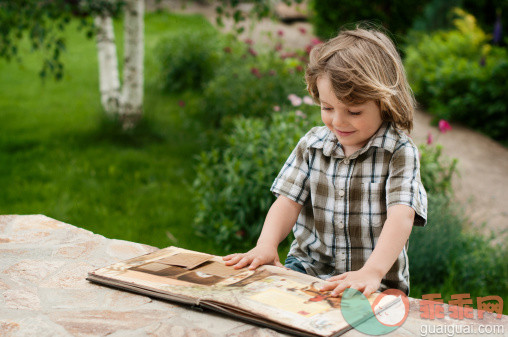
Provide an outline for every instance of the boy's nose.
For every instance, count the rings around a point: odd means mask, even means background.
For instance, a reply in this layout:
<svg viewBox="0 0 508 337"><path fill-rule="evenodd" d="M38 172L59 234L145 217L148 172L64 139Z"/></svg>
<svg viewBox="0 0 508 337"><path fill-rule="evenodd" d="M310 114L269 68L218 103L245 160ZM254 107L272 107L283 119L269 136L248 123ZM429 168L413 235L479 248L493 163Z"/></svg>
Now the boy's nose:
<svg viewBox="0 0 508 337"><path fill-rule="evenodd" d="M345 122L345 120L343 116L342 116L340 112L335 112L333 116L332 125L335 127L339 127L344 126Z"/></svg>

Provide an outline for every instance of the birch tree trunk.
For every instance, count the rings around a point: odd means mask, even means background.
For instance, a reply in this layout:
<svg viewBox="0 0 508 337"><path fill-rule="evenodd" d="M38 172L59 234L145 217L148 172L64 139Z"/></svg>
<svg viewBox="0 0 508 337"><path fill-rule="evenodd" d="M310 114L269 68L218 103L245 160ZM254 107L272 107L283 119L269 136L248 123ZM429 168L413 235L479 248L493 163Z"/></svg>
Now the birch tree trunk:
<svg viewBox="0 0 508 337"><path fill-rule="evenodd" d="M136 126L142 116L143 108L143 86L144 72L143 68L144 54L144 0L126 0L125 5L124 32L124 54L123 83L120 87L118 64L118 59L115 42L112 20L110 16L100 16L95 18L95 24L98 29L97 36L98 59L99 65L99 82L102 105L108 115L117 116L124 130L130 129Z"/></svg>
<svg viewBox="0 0 508 337"><path fill-rule="evenodd" d="M110 16L98 16L93 20L97 29L97 43L98 55L99 77L99 87L101 98L101 103L104 109L109 116L114 116L119 112L120 98L120 86L117 53L114 35L112 20Z"/></svg>
<svg viewBox="0 0 508 337"><path fill-rule="evenodd" d="M142 115L143 95L143 78L144 42L144 0L127 0L125 6L124 33L124 55L123 82L120 103L119 115L124 129L129 129L135 126L139 121Z"/></svg>

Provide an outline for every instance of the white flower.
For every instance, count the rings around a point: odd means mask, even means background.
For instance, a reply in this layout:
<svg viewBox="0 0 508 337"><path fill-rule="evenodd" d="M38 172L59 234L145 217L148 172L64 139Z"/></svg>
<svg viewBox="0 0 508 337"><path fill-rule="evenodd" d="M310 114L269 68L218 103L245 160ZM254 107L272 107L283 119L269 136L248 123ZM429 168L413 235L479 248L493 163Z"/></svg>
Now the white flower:
<svg viewBox="0 0 508 337"><path fill-rule="evenodd" d="M303 99L303 103L307 104L308 105L314 105L314 103L313 99L309 96L304 96Z"/></svg>
<svg viewBox="0 0 508 337"><path fill-rule="evenodd" d="M288 94L288 99L290 100L292 105L295 106L300 106L302 103L303 102L301 98L294 94L290 94L289 96Z"/></svg>

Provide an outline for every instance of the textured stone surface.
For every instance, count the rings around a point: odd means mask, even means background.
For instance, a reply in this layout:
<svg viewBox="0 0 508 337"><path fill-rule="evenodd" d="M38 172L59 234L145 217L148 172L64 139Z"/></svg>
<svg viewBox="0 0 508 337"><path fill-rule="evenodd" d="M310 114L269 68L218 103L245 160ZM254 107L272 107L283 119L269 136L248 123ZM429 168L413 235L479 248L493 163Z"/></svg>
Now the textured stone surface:
<svg viewBox="0 0 508 337"><path fill-rule="evenodd" d="M32 289L17 289L15 290L8 290L3 292L3 296L6 307L12 309L37 310L41 310L40 300L38 294Z"/></svg>
<svg viewBox="0 0 508 337"><path fill-rule="evenodd" d="M16 337L33 336L41 337L94 336L135 337L141 336L202 337L265 337L288 336L270 329L256 326L211 312L200 312L183 305L158 300L93 284L85 280L88 272L94 269L156 250L156 248L136 243L110 239L41 215L30 215L26 216L9 215L0 217L0 336ZM490 313L482 320L469 320L455 321L447 317L443 320L425 321L420 318L419 301L412 298L409 317L402 327L390 334L394 336L421 336L421 325L448 325L452 324L475 325L503 325L505 331L504 335L508 334L508 320L505 315L500 320ZM350 337L366 335L351 329L344 335ZM472 333L467 336L481 335Z"/></svg>

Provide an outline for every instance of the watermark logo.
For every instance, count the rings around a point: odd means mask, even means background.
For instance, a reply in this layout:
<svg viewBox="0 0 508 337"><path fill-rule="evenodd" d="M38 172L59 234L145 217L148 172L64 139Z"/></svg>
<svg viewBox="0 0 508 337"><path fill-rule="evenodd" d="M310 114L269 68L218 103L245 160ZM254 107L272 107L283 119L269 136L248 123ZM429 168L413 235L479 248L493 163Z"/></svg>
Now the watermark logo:
<svg viewBox="0 0 508 337"><path fill-rule="evenodd" d="M347 323L357 330L365 334L374 336L386 334L399 328L405 321L409 312L409 299L403 292L397 289L389 289L384 291L378 295L372 305L369 301L360 291L352 288L347 288L343 293L341 304L341 311L343 316ZM362 317L365 319L358 319Z"/></svg>
<svg viewBox="0 0 508 337"><path fill-rule="evenodd" d="M360 291L348 287L343 293L341 303L341 311L346 322L358 331L368 335L384 335L397 329L404 323L409 313L409 299L402 291L395 289L388 289L379 294L372 304ZM503 299L499 296L494 295L476 298L478 310L472 308L473 300L468 293L462 294L452 294L446 310L440 293L423 295L420 304L420 318L431 320L445 318L446 314L453 320L475 319L475 311L477 319L483 319L485 312L493 313L498 320L502 317L503 307ZM504 334L504 325L447 324L433 325L422 324L420 332L422 336L433 334L452 336L456 334L473 334L477 333L484 334Z"/></svg>
<svg viewBox="0 0 508 337"><path fill-rule="evenodd" d="M470 319L474 319L474 311L472 307L473 301L468 292L463 294L453 294L448 302L448 314L450 318L461 320L465 318ZM434 294L427 294L422 296L422 301L420 301L420 317L423 319L439 319L444 318L446 313L443 304L444 302L439 292ZM478 307L477 314L477 319L483 319L485 312L497 313L496 317L499 319L502 317L503 307L503 300L500 296L494 295L476 298Z"/></svg>

